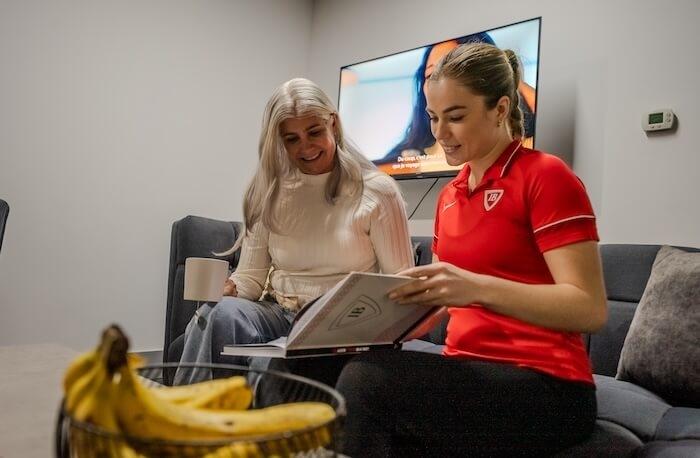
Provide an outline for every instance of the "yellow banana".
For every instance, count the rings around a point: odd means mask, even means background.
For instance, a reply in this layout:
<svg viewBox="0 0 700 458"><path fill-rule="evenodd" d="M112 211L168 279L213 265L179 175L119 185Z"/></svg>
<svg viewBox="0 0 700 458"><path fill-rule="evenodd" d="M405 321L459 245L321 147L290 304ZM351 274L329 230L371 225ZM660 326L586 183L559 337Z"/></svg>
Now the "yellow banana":
<svg viewBox="0 0 700 458"><path fill-rule="evenodd" d="M333 419L336 414L328 404L311 402L284 404L263 409L244 411L217 411L193 408L167 402L161 399L137 381L127 367L120 371L121 377L119 383L119 401L117 405L117 412L121 425L128 434L143 437L170 439L216 439L229 436L244 436L280 433L323 424Z"/></svg>
<svg viewBox="0 0 700 458"><path fill-rule="evenodd" d="M189 385L153 388L152 392L164 400L194 408L234 410L244 410L248 408L252 400L252 392L248 386L245 377L238 376L222 379L216 379Z"/></svg>
<svg viewBox="0 0 700 458"><path fill-rule="evenodd" d="M81 354L72 360L64 375L63 384L64 392L67 393L71 386L80 378L92 368L98 357L98 349L97 349Z"/></svg>
<svg viewBox="0 0 700 458"><path fill-rule="evenodd" d="M202 458L260 458L265 456L260 448L257 444L250 442L246 443L237 443L224 446L203 456ZM267 457L270 458L269 454Z"/></svg>
<svg viewBox="0 0 700 458"><path fill-rule="evenodd" d="M116 433L120 431L115 412L115 386L106 365L106 359L110 350L108 341L103 343L104 347L100 348L91 355L77 361L75 367L85 365L90 361L90 368L83 375L67 384L69 387L66 399L66 409L74 420L91 423L110 433ZM139 456L122 440L105 436L90 434L83 430L73 427L70 436L71 448L77 456L83 456L135 458ZM74 377L77 371L73 371L70 377Z"/></svg>
<svg viewBox="0 0 700 458"><path fill-rule="evenodd" d="M93 364L89 371L73 382L65 395L65 410L72 416L74 416L77 406L86 398L87 398L95 386L95 382L100 378L101 369L98 364Z"/></svg>

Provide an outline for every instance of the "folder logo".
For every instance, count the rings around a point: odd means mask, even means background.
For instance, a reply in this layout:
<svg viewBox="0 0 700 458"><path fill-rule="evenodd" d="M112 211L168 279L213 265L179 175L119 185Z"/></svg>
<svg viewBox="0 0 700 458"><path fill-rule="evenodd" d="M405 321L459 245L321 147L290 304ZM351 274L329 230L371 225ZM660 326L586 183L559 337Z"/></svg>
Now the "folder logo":
<svg viewBox="0 0 700 458"><path fill-rule="evenodd" d="M335 330L344 328L365 322L381 315L381 311L377 303L366 295L361 295L349 304L349 306L344 309L333 322L329 329L330 330Z"/></svg>

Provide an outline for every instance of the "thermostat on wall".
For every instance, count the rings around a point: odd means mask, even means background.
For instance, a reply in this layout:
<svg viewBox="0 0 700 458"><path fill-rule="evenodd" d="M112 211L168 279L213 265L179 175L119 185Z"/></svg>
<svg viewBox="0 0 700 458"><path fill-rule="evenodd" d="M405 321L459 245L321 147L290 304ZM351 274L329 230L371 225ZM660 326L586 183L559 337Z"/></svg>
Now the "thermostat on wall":
<svg viewBox="0 0 700 458"><path fill-rule="evenodd" d="M661 109L652 111L644 115L642 121L642 127L644 131L657 131L670 129L674 126L675 116L672 110L668 109Z"/></svg>

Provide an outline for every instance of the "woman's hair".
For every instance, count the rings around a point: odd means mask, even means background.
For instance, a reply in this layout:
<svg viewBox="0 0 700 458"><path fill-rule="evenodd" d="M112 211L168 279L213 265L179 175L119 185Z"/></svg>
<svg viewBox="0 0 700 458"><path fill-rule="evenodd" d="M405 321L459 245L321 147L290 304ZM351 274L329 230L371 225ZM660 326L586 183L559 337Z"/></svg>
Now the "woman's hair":
<svg viewBox="0 0 700 458"><path fill-rule="evenodd" d="M381 162L394 162L401 154L401 152L407 149L423 149L435 144L435 139L431 132L429 120L425 110L427 105L423 89L425 81L425 72L429 56L432 50L439 43L426 47L421 60L421 63L417 69L413 77L413 108L410 120L405 132L403 139L386 154L381 160ZM495 45L493 40L488 33L478 33L447 41L454 41L459 45L470 43L487 43Z"/></svg>
<svg viewBox="0 0 700 458"><path fill-rule="evenodd" d="M280 232L274 212L282 183L293 176L296 167L290 160L283 143L280 131L280 124L287 119L317 116L327 121L334 119L335 123L333 128L336 144L334 164L325 188L325 198L331 205L335 203L342 189L349 189L351 196L359 201L363 192L365 172L378 170L344 135L341 121L333 104L326 94L312 81L302 78L295 78L284 83L275 89L266 106L264 112L258 150L259 160L256 172L244 195L243 210L245 230L241 232L233 247L220 255L229 255L239 248L245 235L258 221L271 231Z"/></svg>
<svg viewBox="0 0 700 458"><path fill-rule="evenodd" d="M429 79L431 81L449 78L468 88L476 94L485 97L486 109L493 109L501 97L506 96L510 99L510 112L508 118L508 125L514 138L523 138L523 113L519 105L518 87L521 69L519 60L513 51L509 50L504 51L492 45L480 43L474 43L460 46L450 51L436 66Z"/></svg>

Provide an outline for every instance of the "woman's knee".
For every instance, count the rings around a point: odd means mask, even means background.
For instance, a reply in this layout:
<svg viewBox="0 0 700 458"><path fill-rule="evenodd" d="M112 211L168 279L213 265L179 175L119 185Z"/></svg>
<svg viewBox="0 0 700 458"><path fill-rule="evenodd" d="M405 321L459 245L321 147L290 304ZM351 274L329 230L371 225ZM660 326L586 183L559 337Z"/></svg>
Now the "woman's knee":
<svg viewBox="0 0 700 458"><path fill-rule="evenodd" d="M212 339L213 343L247 343L246 339L256 334L251 321L251 315L256 313L257 304L251 301L244 299L232 297L226 297L214 307L209 315L211 321L212 331Z"/></svg>
<svg viewBox="0 0 700 458"><path fill-rule="evenodd" d="M387 352L378 351L359 355L349 361L343 369L339 377L336 385L339 391L345 395L363 393L371 394L375 396L379 396L386 390L390 390L394 384L394 380L395 373L392 369L392 365L389 360L393 359L393 356Z"/></svg>

